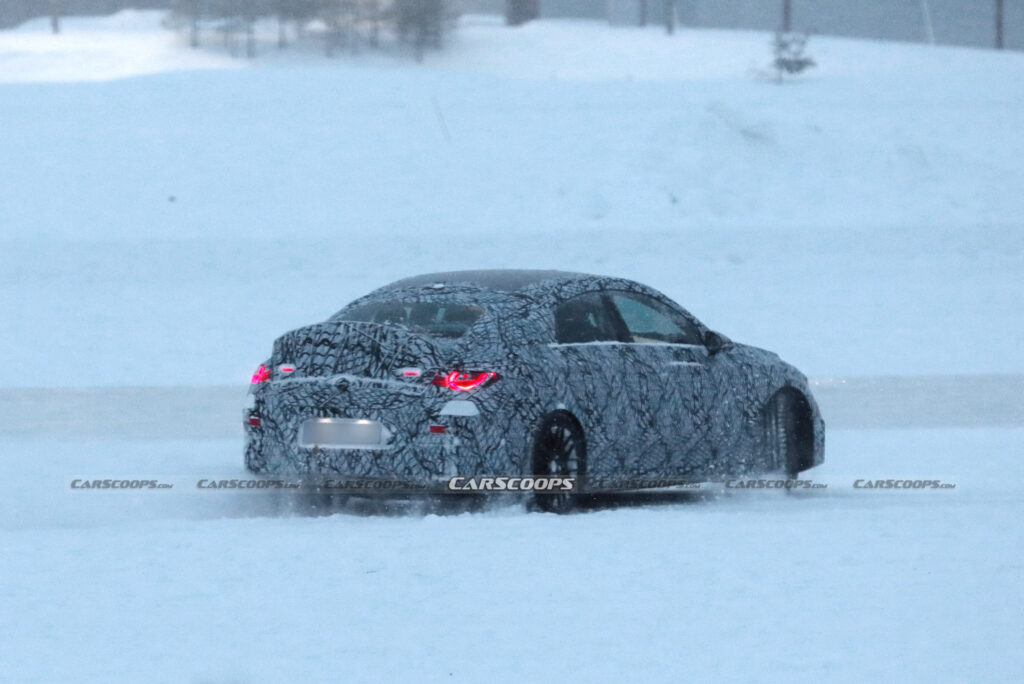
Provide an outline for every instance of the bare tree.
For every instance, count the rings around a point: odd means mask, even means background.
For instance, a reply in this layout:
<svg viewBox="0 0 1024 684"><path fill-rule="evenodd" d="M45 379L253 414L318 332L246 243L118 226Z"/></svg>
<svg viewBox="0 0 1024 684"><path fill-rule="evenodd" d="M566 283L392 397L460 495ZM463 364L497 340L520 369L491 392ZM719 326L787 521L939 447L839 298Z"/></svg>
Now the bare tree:
<svg viewBox="0 0 1024 684"><path fill-rule="evenodd" d="M287 40L285 28L285 16L287 5L287 0L277 0L276 9L276 13L278 24L278 34L277 45L280 50L287 46Z"/></svg>
<svg viewBox="0 0 1024 684"><path fill-rule="evenodd" d="M189 42L190 46L194 48L199 47L200 42L199 25L200 13L199 0L188 0L190 5L190 19Z"/></svg>
<svg viewBox="0 0 1024 684"><path fill-rule="evenodd" d="M995 48L1000 50L1004 49L1004 0L995 0Z"/></svg>
<svg viewBox="0 0 1024 684"><path fill-rule="evenodd" d="M362 45L378 47L380 34L386 28L392 29L402 41L413 45L418 60L422 58L427 48L441 48L444 34L456 15L451 11L447 0L173 0L173 12L178 28L189 27L191 45L198 46L200 30L210 28L222 36L225 46L234 56L244 41L244 54L253 58L257 50L256 23L262 19L277 19L277 44L281 49L288 44L288 24L295 23L295 41L305 40L307 36L323 40L326 53L333 56L340 47L354 52ZM306 31L314 25L322 30Z"/></svg>
<svg viewBox="0 0 1024 684"><path fill-rule="evenodd" d="M664 0L664 21L667 34L671 35L674 33L676 21L676 15L675 0Z"/></svg>
<svg viewBox="0 0 1024 684"><path fill-rule="evenodd" d="M51 29L54 34L60 34L60 17L62 8L60 0L50 0L49 2Z"/></svg>
<svg viewBox="0 0 1024 684"><path fill-rule="evenodd" d="M394 4L396 27L399 37L404 41L413 44L416 61L422 61L425 49L429 46L439 49L442 44L443 27L445 19L445 3L441 0L396 0Z"/></svg>
<svg viewBox="0 0 1024 684"><path fill-rule="evenodd" d="M321 16L330 6L330 0L276 0L275 11L278 21L278 46L284 48L287 44L287 37L286 26L288 22L293 22L295 27L296 40L302 40L305 34L305 27L308 22Z"/></svg>
<svg viewBox="0 0 1024 684"><path fill-rule="evenodd" d="M246 54L248 58L254 58L256 54L255 27L256 16L255 11L251 5L245 4L243 20L246 38Z"/></svg>
<svg viewBox="0 0 1024 684"><path fill-rule="evenodd" d="M506 24L513 26L520 25L539 17L540 11L540 5L539 0L506 0L505 7Z"/></svg>

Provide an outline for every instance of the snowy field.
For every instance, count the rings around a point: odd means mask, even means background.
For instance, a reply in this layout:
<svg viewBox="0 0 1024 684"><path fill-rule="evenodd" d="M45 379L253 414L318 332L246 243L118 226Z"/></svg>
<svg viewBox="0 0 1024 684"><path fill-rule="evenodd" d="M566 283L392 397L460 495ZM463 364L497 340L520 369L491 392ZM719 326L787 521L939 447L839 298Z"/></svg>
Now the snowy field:
<svg viewBox="0 0 1024 684"><path fill-rule="evenodd" d="M233 59L215 45L192 51L151 11L68 21L58 37L41 20L0 34L0 389L0 681L618 681L624 678L658 681L1021 681L1024 677L1024 493L1024 415L1017 413L1024 362L1024 136L1024 54L813 37L808 48L820 67L781 87L765 78L770 36L746 32L611 29L598 23L546 21L510 31L480 16L464 19L448 49L418 65L396 50L326 59L308 48L276 52L264 41L256 61ZM240 442L227 388L243 385L278 333L327 316L370 288L413 273L466 267L559 268L634 277L660 289L733 338L772 349L820 380L829 423L825 465L806 474L826 488L792 494L706 488L695 494L605 497L573 516L528 515L516 502L496 500L478 514L352 505L330 517L274 494L199 491L197 479L242 477ZM174 488L139 492L73 491L72 479L158 479ZM905 491L857 489L856 479L942 480L954 489ZM171 397L143 421L116 418L143 414L146 396ZM198 416L179 436L158 423L167 406L167 424ZM113 429L88 430L83 415L105 415ZM211 404L180 406L189 391Z"/></svg>
<svg viewBox="0 0 1024 684"><path fill-rule="evenodd" d="M198 491L198 477L241 477L237 441L64 443L4 441L0 491L4 607L0 619L0 679L7 681L327 682L338 681L773 681L1019 681L1024 670L1020 547L1024 430L833 431L826 465L809 475L828 488L799 494L716 490L686 497L621 497L568 517L524 513L511 503L473 514L341 514L321 518L300 509L285 513L272 494ZM136 493L71 491L71 477L151 477L176 485L172 490ZM926 478L957 484L954 490L872 491L852 488L855 479Z"/></svg>

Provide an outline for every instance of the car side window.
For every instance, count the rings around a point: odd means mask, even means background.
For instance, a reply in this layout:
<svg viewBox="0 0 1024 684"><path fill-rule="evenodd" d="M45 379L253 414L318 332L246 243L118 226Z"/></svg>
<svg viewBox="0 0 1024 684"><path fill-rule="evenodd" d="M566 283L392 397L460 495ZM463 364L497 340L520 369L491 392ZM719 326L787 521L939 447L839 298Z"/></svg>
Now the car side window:
<svg viewBox="0 0 1024 684"><path fill-rule="evenodd" d="M556 339L558 343L569 344L608 341L621 341L611 314L602 296L597 293L589 293L569 300L559 305L555 311Z"/></svg>
<svg viewBox="0 0 1024 684"><path fill-rule="evenodd" d="M611 299L626 325L632 342L637 343L662 343L702 345L700 332L696 325L657 300L643 295L631 293L611 293Z"/></svg>

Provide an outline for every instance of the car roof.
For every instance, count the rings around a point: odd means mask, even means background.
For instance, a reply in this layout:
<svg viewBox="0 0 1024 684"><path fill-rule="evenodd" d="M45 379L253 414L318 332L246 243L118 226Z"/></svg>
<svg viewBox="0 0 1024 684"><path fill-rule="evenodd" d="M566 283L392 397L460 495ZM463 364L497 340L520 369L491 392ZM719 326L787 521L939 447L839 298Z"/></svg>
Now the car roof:
<svg viewBox="0 0 1024 684"><path fill-rule="evenodd" d="M415 276L396 281L380 289L386 290L401 289L420 286L425 287L440 283L447 284L467 284L487 289L508 292L516 292L541 282L550 280L569 281L595 277L589 274L554 270L491 269L493 270L468 270L432 273Z"/></svg>

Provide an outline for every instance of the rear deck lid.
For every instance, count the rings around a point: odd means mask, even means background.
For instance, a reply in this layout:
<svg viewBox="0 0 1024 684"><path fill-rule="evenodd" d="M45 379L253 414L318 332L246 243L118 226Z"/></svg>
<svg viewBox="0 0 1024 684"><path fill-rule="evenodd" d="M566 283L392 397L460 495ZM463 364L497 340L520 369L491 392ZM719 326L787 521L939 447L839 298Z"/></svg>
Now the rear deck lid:
<svg viewBox="0 0 1024 684"><path fill-rule="evenodd" d="M344 321L328 321L293 330L279 337L274 344L271 360L273 368L289 367L287 374L275 374L275 379L286 377L290 379L346 375L382 379L396 379L405 368L434 369L443 366L444 352L451 343L442 338L432 338L400 326L375 323Z"/></svg>

